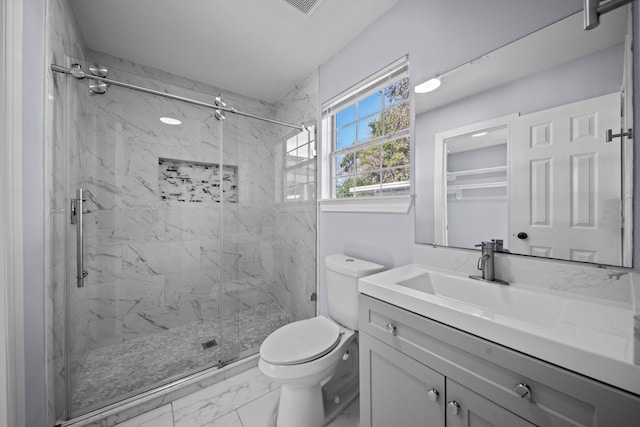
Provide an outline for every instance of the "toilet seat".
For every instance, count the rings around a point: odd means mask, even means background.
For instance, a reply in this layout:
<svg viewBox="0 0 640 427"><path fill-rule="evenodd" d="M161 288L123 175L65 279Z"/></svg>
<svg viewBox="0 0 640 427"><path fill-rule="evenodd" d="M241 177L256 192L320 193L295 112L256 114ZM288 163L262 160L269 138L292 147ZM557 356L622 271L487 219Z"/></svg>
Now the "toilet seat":
<svg viewBox="0 0 640 427"><path fill-rule="evenodd" d="M291 365L300 364L320 358L333 350L340 341L340 327L332 321L322 316L294 322L280 328L267 337L261 346L260 351L261 358L268 363L276 365Z"/></svg>

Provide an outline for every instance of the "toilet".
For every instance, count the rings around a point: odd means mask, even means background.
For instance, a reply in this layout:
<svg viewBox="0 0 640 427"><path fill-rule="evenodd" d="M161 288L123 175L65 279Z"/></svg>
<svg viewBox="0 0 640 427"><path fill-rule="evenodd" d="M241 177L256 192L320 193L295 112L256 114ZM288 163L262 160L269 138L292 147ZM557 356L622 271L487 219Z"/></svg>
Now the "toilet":
<svg viewBox="0 0 640 427"><path fill-rule="evenodd" d="M320 316L291 323L280 328L268 336L261 345L259 367L262 373L281 386L277 420L277 427L320 427L324 425L325 417L322 392L322 386L329 381L336 371L339 361L349 356L346 349L355 341L358 324L358 291L357 286L359 278L382 271L384 266L339 254L326 256L325 263L329 317Z"/></svg>

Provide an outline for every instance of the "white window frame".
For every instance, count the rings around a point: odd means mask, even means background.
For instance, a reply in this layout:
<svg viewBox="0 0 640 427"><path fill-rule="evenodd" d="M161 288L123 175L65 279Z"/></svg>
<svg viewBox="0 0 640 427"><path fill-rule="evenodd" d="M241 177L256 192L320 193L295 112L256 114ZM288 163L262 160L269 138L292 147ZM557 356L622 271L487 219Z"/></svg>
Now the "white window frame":
<svg viewBox="0 0 640 427"><path fill-rule="evenodd" d="M285 203L300 201L316 200L316 190L317 192L316 179L317 175L316 168L317 140L317 133L315 124L306 126L306 130L293 133L282 144L282 148L279 154L282 158L282 165L279 169L282 173L280 188L281 195L279 199ZM290 197L288 191L291 186L288 180L290 172L294 172L305 168L307 169L307 181L303 183L305 188L302 197ZM290 161L290 153L296 149L304 148L307 145L307 156L298 157L292 164ZM288 146L290 140L296 139L296 145L293 150ZM309 167L313 166L313 174L309 173ZM299 185L295 183L294 187Z"/></svg>
<svg viewBox="0 0 640 427"><path fill-rule="evenodd" d="M407 194L382 193L373 196L336 198L335 173L335 159L339 155L364 149L373 146L381 145L388 141L392 141L403 138L408 138L412 154L412 145L411 130L413 126L413 113L409 111L409 127L401 131L364 142L339 150L335 150L335 133L334 125L335 115L346 107L368 96L393 82L409 77L407 57L403 57L331 100L323 104L321 128L322 144L322 186L321 190L322 198L319 202L321 211L336 212L374 212L407 213L411 205L413 198L412 194L413 183L412 158L406 166L410 172L410 179L405 183L394 183L375 185L376 190L383 186L390 188L407 188ZM408 102L409 108L412 108L412 95L410 92ZM368 188L359 188L360 191Z"/></svg>

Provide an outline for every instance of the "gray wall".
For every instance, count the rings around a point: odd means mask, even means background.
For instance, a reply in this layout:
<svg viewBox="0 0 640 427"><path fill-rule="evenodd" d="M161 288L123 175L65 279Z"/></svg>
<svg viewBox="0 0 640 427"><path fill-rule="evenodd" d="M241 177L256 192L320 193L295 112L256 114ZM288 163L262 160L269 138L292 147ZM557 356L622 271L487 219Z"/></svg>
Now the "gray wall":
<svg viewBox="0 0 640 427"><path fill-rule="evenodd" d="M24 1L23 54L23 193L24 318L25 390L26 397L25 410L26 427L46 426L45 373L45 361L44 256L44 86L44 29L45 3L41 0Z"/></svg>
<svg viewBox="0 0 640 427"><path fill-rule="evenodd" d="M325 102L407 53L410 63L410 77L412 85L477 57L582 9L582 0L489 0L480 2L472 0L443 1L439 0L400 0L390 10L319 68L319 83L320 103ZM320 296L320 311L325 314L325 281L323 261L327 254L338 252L378 262L388 267L394 267L411 261L411 247L414 242L414 212L406 214L320 213L318 221L319 230Z"/></svg>

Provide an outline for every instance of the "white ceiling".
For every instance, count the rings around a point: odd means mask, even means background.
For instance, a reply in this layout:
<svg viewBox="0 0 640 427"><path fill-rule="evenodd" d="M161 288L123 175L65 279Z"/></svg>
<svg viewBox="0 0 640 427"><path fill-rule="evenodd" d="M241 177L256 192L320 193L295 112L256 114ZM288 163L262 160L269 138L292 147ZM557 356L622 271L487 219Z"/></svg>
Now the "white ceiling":
<svg viewBox="0 0 640 427"><path fill-rule="evenodd" d="M78 26L88 48L186 77L271 103L279 101L283 96L393 5L398 0L322 0L308 17L282 0L71 0Z"/></svg>

